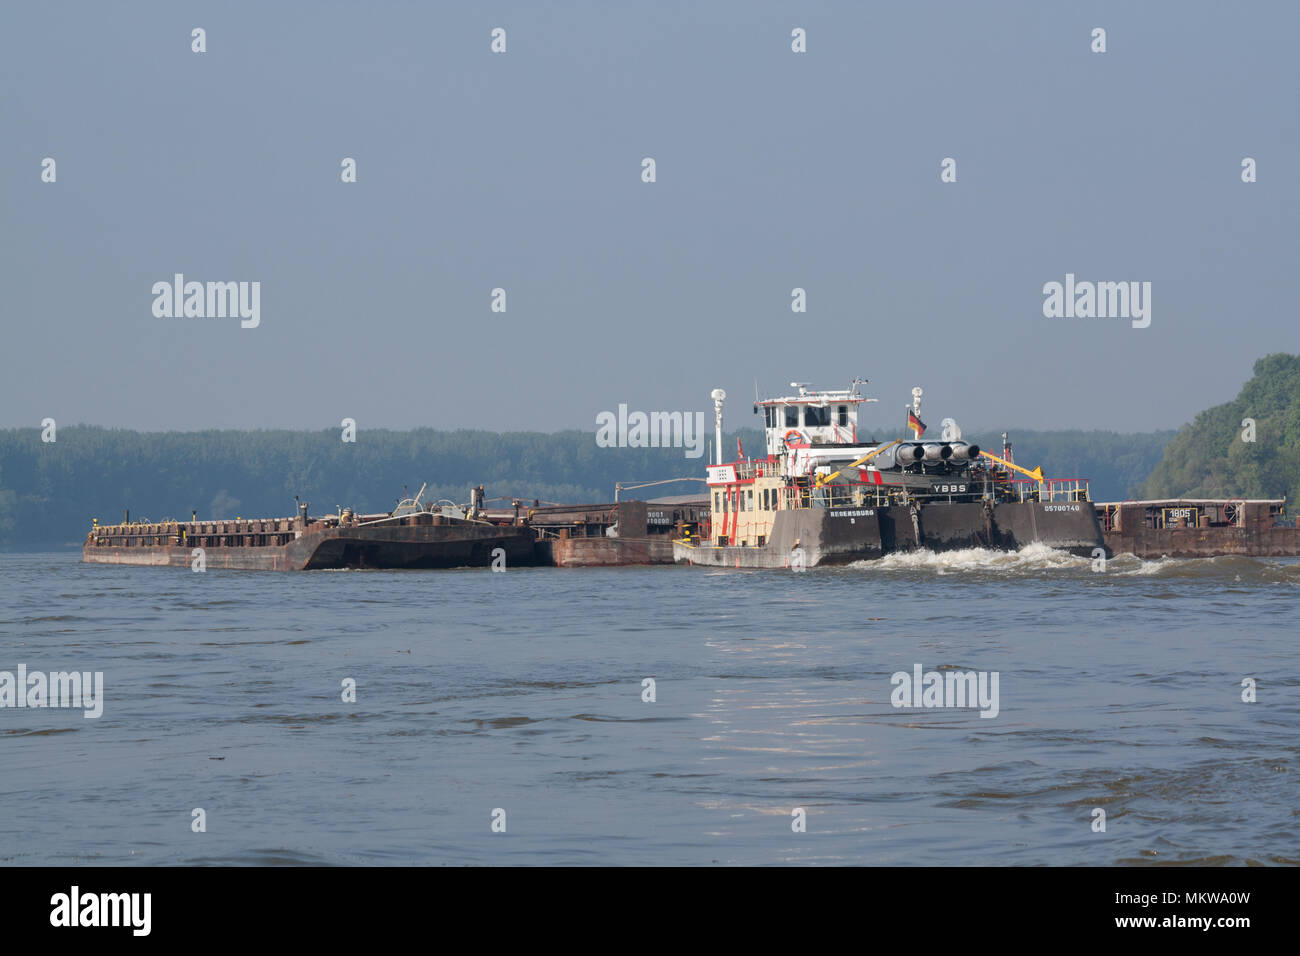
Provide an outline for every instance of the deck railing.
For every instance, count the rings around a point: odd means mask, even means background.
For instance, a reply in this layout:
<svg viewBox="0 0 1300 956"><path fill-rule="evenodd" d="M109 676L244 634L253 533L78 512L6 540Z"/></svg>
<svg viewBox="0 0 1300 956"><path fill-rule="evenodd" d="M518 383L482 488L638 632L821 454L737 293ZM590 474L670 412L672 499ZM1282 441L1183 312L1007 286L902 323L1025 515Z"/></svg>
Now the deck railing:
<svg viewBox="0 0 1300 956"><path fill-rule="evenodd" d="M964 491L945 492L946 484L941 480L935 488L906 488L899 485L877 484L858 481L839 481L819 487L808 483L779 488L780 507L784 509L866 507L896 505L911 500L921 501L987 499L999 501L1057 503L1090 501L1088 479L1049 479L1039 482L1030 479L996 480L986 477L981 479L956 479L950 484L964 487Z"/></svg>

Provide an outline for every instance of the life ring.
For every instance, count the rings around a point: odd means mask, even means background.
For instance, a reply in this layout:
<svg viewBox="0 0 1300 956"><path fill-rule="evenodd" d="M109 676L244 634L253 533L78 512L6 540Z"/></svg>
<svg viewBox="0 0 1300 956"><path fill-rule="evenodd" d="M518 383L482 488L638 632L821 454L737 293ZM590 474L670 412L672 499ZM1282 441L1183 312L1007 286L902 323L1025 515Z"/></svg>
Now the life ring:
<svg viewBox="0 0 1300 956"><path fill-rule="evenodd" d="M787 448L806 447L809 443L807 439L801 432L796 429L791 429L785 433L783 440Z"/></svg>

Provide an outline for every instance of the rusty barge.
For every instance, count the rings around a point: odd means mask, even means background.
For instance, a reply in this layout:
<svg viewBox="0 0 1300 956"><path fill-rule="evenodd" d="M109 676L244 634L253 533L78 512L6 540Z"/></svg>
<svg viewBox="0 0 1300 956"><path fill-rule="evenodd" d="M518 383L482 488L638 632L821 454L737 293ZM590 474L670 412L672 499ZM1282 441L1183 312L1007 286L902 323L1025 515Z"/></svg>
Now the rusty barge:
<svg viewBox="0 0 1300 956"><path fill-rule="evenodd" d="M253 519L177 522L130 522L109 526L95 525L82 547L82 561L93 563L254 570L306 570L352 568L442 568L488 565L495 554L504 555L508 564L534 564L534 536L529 528L423 510L404 513L356 515L349 511L323 517L309 517L305 504L297 518Z"/></svg>
<svg viewBox="0 0 1300 956"><path fill-rule="evenodd" d="M1096 507L1107 549L1111 554L1128 553L1144 559L1175 558L1203 558L1236 555L1252 557L1287 557L1300 555L1300 520L1285 517L1285 499L1168 499L1097 503Z"/></svg>
<svg viewBox="0 0 1300 956"><path fill-rule="evenodd" d="M671 537L707 520L707 501L688 497L611 503L543 506L536 500L530 508L516 498L509 509L486 509L481 486L473 490L468 506L421 504L419 496L401 501L392 513L356 514L349 509L322 516L311 516L303 503L296 517L199 521L131 521L129 511L120 524L100 525L97 519L82 545L82 560L89 563L250 570L405 569L542 566L583 567L673 563Z"/></svg>

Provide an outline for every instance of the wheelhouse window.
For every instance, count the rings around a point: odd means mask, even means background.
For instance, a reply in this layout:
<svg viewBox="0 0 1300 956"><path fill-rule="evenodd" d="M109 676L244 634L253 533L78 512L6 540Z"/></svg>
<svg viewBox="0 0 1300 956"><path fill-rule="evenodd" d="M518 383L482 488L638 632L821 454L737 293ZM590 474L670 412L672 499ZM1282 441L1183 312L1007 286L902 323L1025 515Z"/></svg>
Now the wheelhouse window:
<svg viewBox="0 0 1300 956"><path fill-rule="evenodd" d="M838 425L842 427L847 427L848 423L848 405L840 405L838 408Z"/></svg>
<svg viewBox="0 0 1300 956"><path fill-rule="evenodd" d="M786 428L795 428L799 426L799 411L798 406L792 405L786 405L785 410L784 419Z"/></svg>
<svg viewBox="0 0 1300 956"><path fill-rule="evenodd" d="M810 406L805 406L804 413L804 422L806 427L826 427L830 425L830 409L827 407Z"/></svg>

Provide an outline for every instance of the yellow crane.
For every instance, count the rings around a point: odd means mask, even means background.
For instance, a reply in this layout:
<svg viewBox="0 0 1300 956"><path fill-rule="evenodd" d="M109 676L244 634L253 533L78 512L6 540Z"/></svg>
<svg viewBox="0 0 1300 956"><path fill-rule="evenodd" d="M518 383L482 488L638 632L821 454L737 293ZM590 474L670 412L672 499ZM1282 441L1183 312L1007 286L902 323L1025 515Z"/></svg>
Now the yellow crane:
<svg viewBox="0 0 1300 956"><path fill-rule="evenodd" d="M986 451L981 450L981 456L986 457L1007 467L1024 474L1040 483L1045 480L1040 466L1031 471L990 453Z"/></svg>

